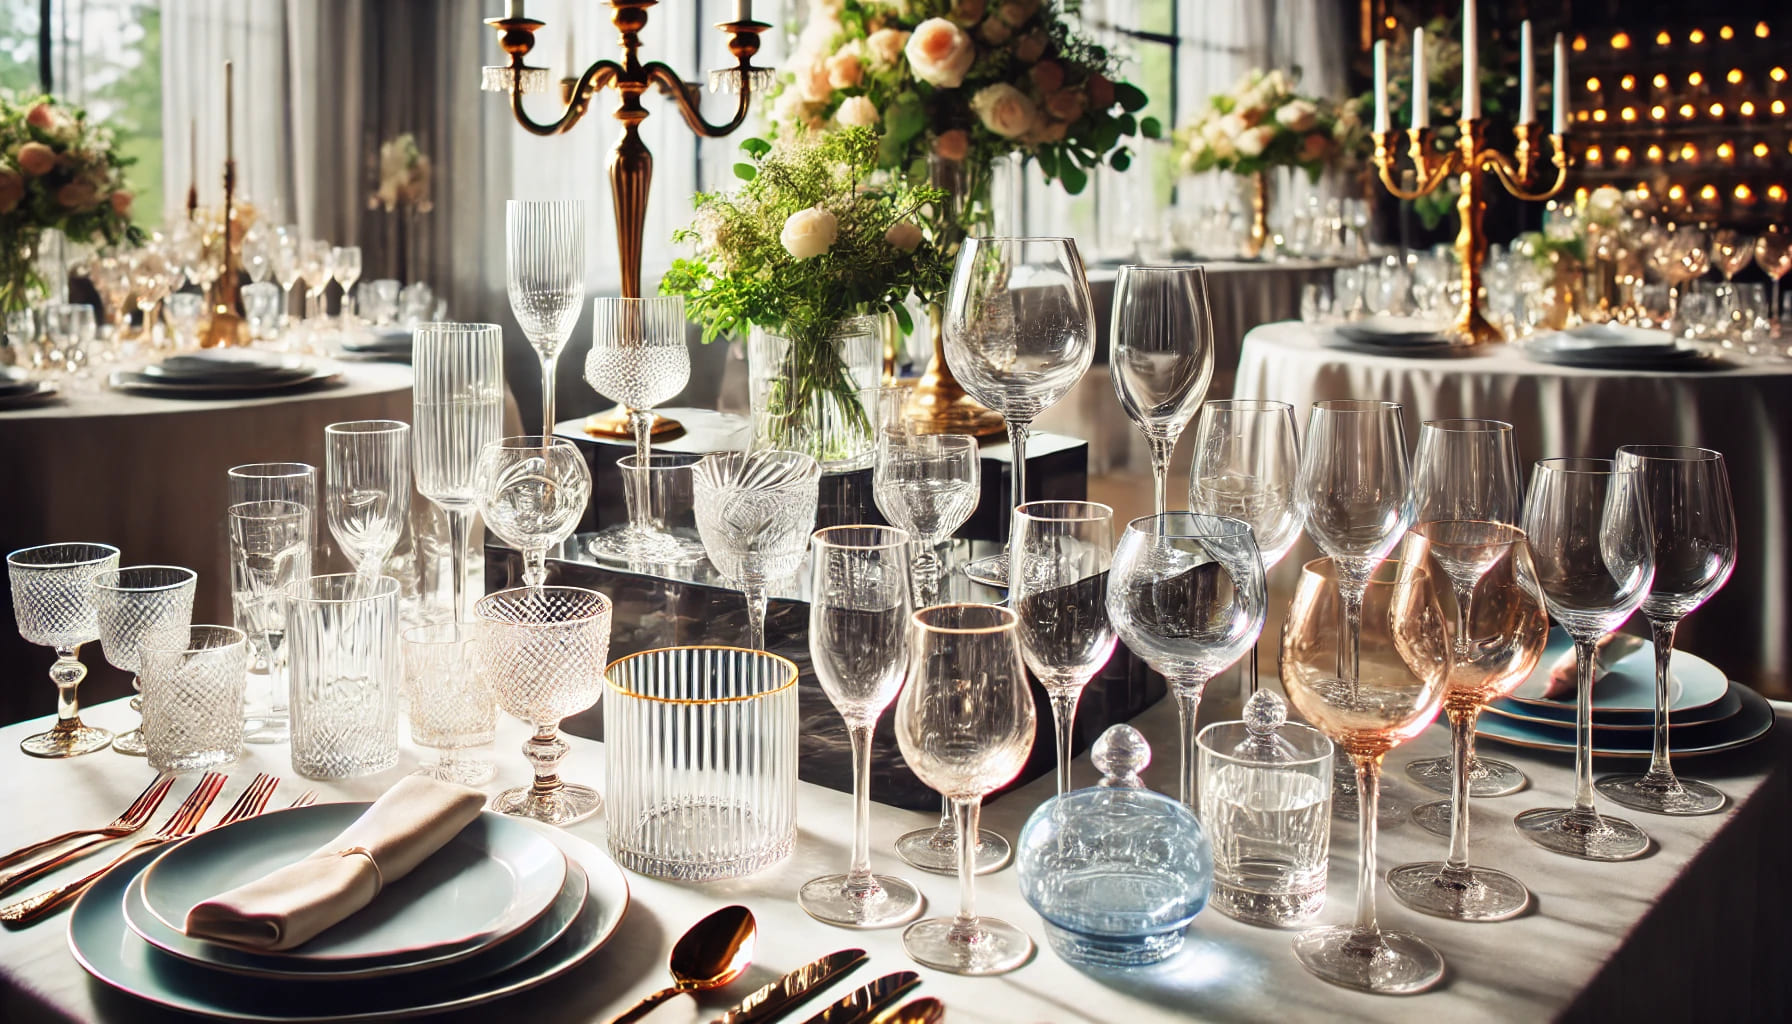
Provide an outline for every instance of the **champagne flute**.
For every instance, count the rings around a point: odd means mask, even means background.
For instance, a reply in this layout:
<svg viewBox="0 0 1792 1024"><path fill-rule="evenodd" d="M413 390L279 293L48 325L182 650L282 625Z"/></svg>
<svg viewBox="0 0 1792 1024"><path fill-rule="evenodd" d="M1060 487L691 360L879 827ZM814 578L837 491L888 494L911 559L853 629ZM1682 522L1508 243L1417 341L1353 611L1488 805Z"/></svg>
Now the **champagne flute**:
<svg viewBox="0 0 1792 1024"><path fill-rule="evenodd" d="M1017 639L1018 616L1008 609L980 604L950 604L921 609L912 615L910 676L899 697L895 725L902 757L922 782L951 799L959 835L977 835L981 801L985 795L1015 779L1031 751L1035 727L1034 707ZM960 843L958 869L961 899L958 915L917 920L903 931L903 946L910 957L922 965L957 974L988 975L1007 972L1024 964L1033 951L1032 941L1012 924L975 914L976 850Z"/></svg>
<svg viewBox="0 0 1792 1024"><path fill-rule="evenodd" d="M1420 734L1436 718L1450 666L1449 636L1431 573L1414 563L1384 562L1365 575L1326 557L1305 565L1282 635L1280 662L1282 682L1296 710L1352 757L1365 813L1359 813L1359 862L1355 924L1317 927L1300 934L1293 943L1296 956L1310 972L1334 984L1386 995L1420 992L1441 980L1445 963L1436 949L1414 934L1380 929L1376 914L1376 834L1380 768L1385 753ZM1361 628L1354 642L1337 628L1347 593L1355 592ZM1346 663L1358 671L1345 678L1337 669Z"/></svg>
<svg viewBox="0 0 1792 1024"><path fill-rule="evenodd" d="M1736 561L1737 530L1724 456L1709 449L1667 445L1625 445L1617 450L1617 466L1640 472L1655 553L1655 573L1642 609L1650 624L1656 663L1656 709L1650 765L1646 773L1609 776L1596 781L1598 791L1623 806L1666 815L1695 815L1717 812L1727 803L1723 793L1705 782L1677 779L1671 766L1668 695L1669 673L1677 625L1682 618L1704 604L1729 579Z"/></svg>
<svg viewBox="0 0 1792 1024"><path fill-rule="evenodd" d="M485 447L501 437L504 399L501 328L492 324L431 323L418 325L414 339L413 440L417 490L445 512L450 530L453 622L467 619L466 579L472 553L473 514L482 492L477 464Z"/></svg>
<svg viewBox="0 0 1792 1024"><path fill-rule="evenodd" d="M396 545L407 522L412 485L410 461L410 424L391 420L363 420L326 425L325 496L325 517L333 538L359 574L372 579L379 578L384 560Z"/></svg>
<svg viewBox="0 0 1792 1024"><path fill-rule="evenodd" d="M280 319L282 326L290 324L291 292L302 276L299 244L295 227L277 227L269 253L274 278L283 291L282 307Z"/></svg>
<svg viewBox="0 0 1792 1024"><path fill-rule="evenodd" d="M908 533L895 527L848 525L818 530L812 536L809 646L813 668L824 692L845 720L852 747L854 798L852 860L849 873L820 876L801 886L797 904L816 919L843 927L870 928L901 924L919 915L924 901L915 885L894 876L872 875L869 858L871 755L875 722L901 689L907 668L910 620Z"/></svg>
<svg viewBox="0 0 1792 1024"><path fill-rule="evenodd" d="M1109 661L1117 641L1105 607L1108 573L1113 551L1112 508L1099 503L1082 501L1041 501L1025 503L1013 511L1009 593L1011 605L1019 617L1019 638L1025 663L1047 691L1053 712L1057 759L1057 791L1060 796L1070 790L1075 711L1084 687Z"/></svg>
<svg viewBox="0 0 1792 1024"><path fill-rule="evenodd" d="M1122 265L1116 280L1110 331L1112 383L1123 410L1145 436L1151 450L1154 485L1154 510L1159 516L1167 512L1167 469L1178 440L1201 402L1212 379L1215 343L1206 270L1198 266L1150 266Z"/></svg>
<svg viewBox="0 0 1792 1024"><path fill-rule="evenodd" d="M511 200L506 202L507 292L514 317L540 358L542 373L543 436L555 434L555 376L557 359L577 323L584 297L587 259L586 232L587 203L583 201Z"/></svg>
<svg viewBox="0 0 1792 1024"><path fill-rule="evenodd" d="M1523 521L1539 583L1551 618L1573 638L1577 661L1576 796L1573 808L1539 808L1518 814L1514 825L1529 839L1552 852L1598 861L1628 860L1643 855L1649 847L1649 837L1630 821L1597 813L1592 774L1592 693L1598 640L1624 622L1648 596L1654 571L1653 540L1645 508L1643 472L1602 459L1565 458L1539 460L1527 494Z"/></svg>

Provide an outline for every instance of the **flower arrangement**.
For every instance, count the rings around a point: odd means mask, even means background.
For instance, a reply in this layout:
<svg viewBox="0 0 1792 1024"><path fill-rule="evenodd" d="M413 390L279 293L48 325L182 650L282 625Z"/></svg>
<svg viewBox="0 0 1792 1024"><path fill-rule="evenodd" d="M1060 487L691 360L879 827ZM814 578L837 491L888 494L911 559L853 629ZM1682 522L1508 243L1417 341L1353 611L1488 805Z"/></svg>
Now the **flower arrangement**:
<svg viewBox="0 0 1792 1024"><path fill-rule="evenodd" d="M1327 164L1341 151L1340 142L1361 131L1360 109L1354 105L1348 109L1296 93L1296 76L1280 70L1259 70L1248 72L1231 91L1211 97L1206 109L1180 132L1183 170L1190 173L1218 170L1249 176L1278 167L1299 167L1316 181Z"/></svg>
<svg viewBox="0 0 1792 1024"><path fill-rule="evenodd" d="M141 241L142 234L129 221L133 197L123 180L123 170L131 161L117 153L109 129L88 123L84 112L48 97L21 98L0 91L0 312L26 308L46 286L31 254L43 232L55 228L76 244L102 240L109 244Z"/></svg>
<svg viewBox="0 0 1792 1024"><path fill-rule="evenodd" d="M375 191L368 199L368 209L381 209L389 213L401 208L408 208L419 213L427 213L432 209L431 188L432 167L429 157L422 153L413 135L407 132L388 139L380 145L378 157L378 179Z"/></svg>

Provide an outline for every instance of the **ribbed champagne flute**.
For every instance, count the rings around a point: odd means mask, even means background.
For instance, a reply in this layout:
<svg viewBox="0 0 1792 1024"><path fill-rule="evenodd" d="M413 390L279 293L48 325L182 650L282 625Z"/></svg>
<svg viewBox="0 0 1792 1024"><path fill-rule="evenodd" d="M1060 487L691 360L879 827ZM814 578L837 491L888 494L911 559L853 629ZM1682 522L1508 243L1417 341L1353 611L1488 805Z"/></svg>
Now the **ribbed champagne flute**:
<svg viewBox="0 0 1792 1024"><path fill-rule="evenodd" d="M490 324L419 324L414 338L413 439L417 489L446 513L450 527L453 575L452 582L454 622L464 621L466 611L466 572L470 555L473 516L480 494L477 465L485 446L501 437L503 406L502 339L500 327Z"/></svg>
<svg viewBox="0 0 1792 1024"><path fill-rule="evenodd" d="M555 423L555 373L558 356L574 329L586 291L586 201L509 200L506 205L507 261L507 291L513 315L541 359L542 381L543 436L553 436Z"/></svg>

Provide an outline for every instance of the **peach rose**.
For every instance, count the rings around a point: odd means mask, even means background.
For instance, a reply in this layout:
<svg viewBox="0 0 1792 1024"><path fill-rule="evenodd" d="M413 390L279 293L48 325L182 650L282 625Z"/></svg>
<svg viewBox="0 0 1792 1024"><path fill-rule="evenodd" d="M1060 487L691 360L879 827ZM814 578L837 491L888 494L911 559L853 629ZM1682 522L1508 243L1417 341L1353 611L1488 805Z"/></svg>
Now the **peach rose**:
<svg viewBox="0 0 1792 1024"><path fill-rule="evenodd" d="M847 127L869 127L877 124L882 117L876 106L867 96L852 96L843 101L835 114L838 123Z"/></svg>
<svg viewBox="0 0 1792 1024"><path fill-rule="evenodd" d="M1024 141L1031 145L1060 142L1066 138L1069 126L1068 122L1049 120L1041 121L1026 137Z"/></svg>
<svg viewBox="0 0 1792 1024"><path fill-rule="evenodd" d="M856 53L843 51L828 58L825 63L829 84L836 89L844 89L856 86L862 81L864 71L863 63Z"/></svg>
<svg viewBox="0 0 1792 1024"><path fill-rule="evenodd" d="M1010 26L1017 28L1022 26L1038 12L1040 5L1040 0L1004 0L999 9L999 17Z"/></svg>
<svg viewBox="0 0 1792 1024"><path fill-rule="evenodd" d="M932 147L934 154L946 160L961 161L967 157L969 146L968 134L963 129L953 129L936 136Z"/></svg>
<svg viewBox="0 0 1792 1024"><path fill-rule="evenodd" d="M795 87L804 102L814 104L827 102L833 90L825 60L817 59L798 66L795 72Z"/></svg>
<svg viewBox="0 0 1792 1024"><path fill-rule="evenodd" d="M122 217L129 217L134 197L130 192L122 190L116 190L111 193L109 200L111 206L116 214Z"/></svg>
<svg viewBox="0 0 1792 1024"><path fill-rule="evenodd" d="M56 166L56 155L48 145L37 142L29 142L20 147L17 158L20 170L30 176L40 176L51 171Z"/></svg>
<svg viewBox="0 0 1792 1024"><path fill-rule="evenodd" d="M1018 138L1027 134L1035 124L1037 113L1034 103L1024 94L1009 84L999 83L982 88L973 98L970 105L987 129L1006 138Z"/></svg>
<svg viewBox="0 0 1792 1024"><path fill-rule="evenodd" d="M1260 125L1246 130L1237 137L1236 144L1239 153L1246 157L1260 156L1275 139L1276 129L1266 125Z"/></svg>
<svg viewBox="0 0 1792 1024"><path fill-rule="evenodd" d="M875 63L886 66L895 64L901 56L910 33L897 29L888 27L879 29L868 36L865 42L867 51Z"/></svg>
<svg viewBox="0 0 1792 1024"><path fill-rule="evenodd" d="M894 223L885 234L885 241L893 247L905 252L913 252L923 240L922 230L915 224L907 220Z"/></svg>
<svg viewBox="0 0 1792 1024"><path fill-rule="evenodd" d="M1039 30L1035 30L1014 41L1012 49L1016 58L1025 64L1032 64L1040 60L1046 49L1048 40L1044 33Z"/></svg>
<svg viewBox="0 0 1792 1024"><path fill-rule="evenodd" d="M18 173L10 170L0 170L0 214L10 213L22 201L24 194L24 181Z"/></svg>
<svg viewBox="0 0 1792 1024"><path fill-rule="evenodd" d="M1115 92L1113 83L1101 73L1092 73L1088 78L1085 84L1085 89L1090 100L1097 109L1105 110L1111 107L1115 101Z"/></svg>
<svg viewBox="0 0 1792 1024"><path fill-rule="evenodd" d="M1256 104L1244 104L1235 109L1236 116L1248 127L1253 127L1263 122L1268 112L1266 107Z"/></svg>
<svg viewBox="0 0 1792 1024"><path fill-rule="evenodd" d="M1275 111L1275 119L1283 125L1295 131L1307 131L1317 123L1317 110L1313 104L1304 100L1292 100Z"/></svg>
<svg viewBox="0 0 1792 1024"><path fill-rule="evenodd" d="M780 242L793 258L800 260L827 254L837 238L838 222L835 215L819 206L792 213L781 230Z"/></svg>
<svg viewBox="0 0 1792 1024"><path fill-rule="evenodd" d="M983 19L987 9L986 0L955 0L948 15L949 19L960 26L969 27Z"/></svg>
<svg viewBox="0 0 1792 1024"><path fill-rule="evenodd" d="M1048 95L1062 88L1065 76L1061 65L1053 61L1042 61L1034 66L1030 73L1031 82L1042 95Z"/></svg>
<svg viewBox="0 0 1792 1024"><path fill-rule="evenodd" d="M42 129L47 129L55 125L57 120L55 111L48 103L40 103L33 106L27 113L26 120L30 126Z"/></svg>
<svg viewBox="0 0 1792 1024"><path fill-rule="evenodd" d="M1000 46L1011 38L1013 30L1010 25L998 17L992 15L979 26L978 33L979 37L992 46Z"/></svg>
<svg viewBox="0 0 1792 1024"><path fill-rule="evenodd" d="M1299 159L1303 163L1316 161L1322 159L1326 154L1330 146L1329 138L1322 132L1312 132L1305 137Z"/></svg>
<svg viewBox="0 0 1792 1024"><path fill-rule="evenodd" d="M1082 92L1075 90L1063 90L1046 96L1045 106L1048 113L1054 118L1067 122L1073 122L1083 115L1086 104L1086 98Z"/></svg>
<svg viewBox="0 0 1792 1024"><path fill-rule="evenodd" d="M56 200L63 206L70 209L84 209L93 206L96 200L96 191L93 186L84 182L76 181L63 186L56 192Z"/></svg>
<svg viewBox="0 0 1792 1024"><path fill-rule="evenodd" d="M943 18L933 18L920 23L907 41L904 52L917 77L935 86L954 89L960 86L975 57L975 47L970 37L958 26Z"/></svg>

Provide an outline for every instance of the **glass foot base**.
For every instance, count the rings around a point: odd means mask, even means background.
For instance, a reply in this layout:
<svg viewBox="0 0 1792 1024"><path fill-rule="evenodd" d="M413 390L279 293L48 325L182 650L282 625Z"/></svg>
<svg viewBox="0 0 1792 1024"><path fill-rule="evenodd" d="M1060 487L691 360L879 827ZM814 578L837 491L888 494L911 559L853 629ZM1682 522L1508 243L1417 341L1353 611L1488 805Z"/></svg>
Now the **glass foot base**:
<svg viewBox="0 0 1792 1024"><path fill-rule="evenodd" d="M1675 816L1692 816L1716 813L1727 805L1727 797L1721 791L1703 782L1681 779L1664 786L1644 773L1602 777L1594 785L1602 795L1625 807L1652 813Z"/></svg>
<svg viewBox="0 0 1792 1024"><path fill-rule="evenodd" d="M969 579L989 587L1006 590L1009 582L1008 559L1006 552L969 562L963 568L964 573Z"/></svg>
<svg viewBox="0 0 1792 1024"><path fill-rule="evenodd" d="M563 784L556 790L548 794L536 795L531 787L524 786L506 790L492 799L491 809L501 813L530 818L557 826L567 825L592 816L602 808L602 799L599 793L591 787L574 784Z"/></svg>
<svg viewBox="0 0 1792 1024"><path fill-rule="evenodd" d="M1648 851L1651 840L1641 829L1624 819L1571 809L1532 809L1517 815L1513 823L1526 838L1552 852L1594 861L1621 861L1640 857Z"/></svg>
<svg viewBox="0 0 1792 1024"><path fill-rule="evenodd" d="M962 927L954 918L929 918L910 924L903 934L903 947L910 958L924 966L960 975L992 975L1011 971L1025 964L1033 954L1034 944L1028 936L1010 924L994 918L981 917Z"/></svg>
<svg viewBox="0 0 1792 1024"><path fill-rule="evenodd" d="M1477 757L1470 761L1469 772L1470 796L1476 798L1499 797L1519 792L1528 786L1528 780L1521 770L1509 763L1495 759ZM1452 792L1452 760L1446 756L1412 761L1406 766L1405 773L1408 779L1435 792L1447 794Z"/></svg>
<svg viewBox="0 0 1792 1024"><path fill-rule="evenodd" d="M111 744L111 749L118 753L131 756L147 756L147 743L141 728L136 728L115 736Z"/></svg>
<svg viewBox="0 0 1792 1024"><path fill-rule="evenodd" d="M931 828L912 831L899 837L895 845L896 852L905 862L916 868L933 873L956 876L958 869L958 850L952 832ZM992 873L1006 867L1012 856L1012 847L1003 836L988 830L979 830L975 874L980 875Z"/></svg>
<svg viewBox="0 0 1792 1024"><path fill-rule="evenodd" d="M1398 866L1387 873L1387 883L1396 898L1409 908L1435 916L1464 921L1487 922L1504 920L1522 913L1530 903L1530 892L1519 880L1509 874L1489 868L1469 866L1466 878L1451 878L1443 862L1421 862Z"/></svg>
<svg viewBox="0 0 1792 1024"><path fill-rule="evenodd" d="M920 915L925 901L917 888L907 881L891 876L873 875L871 880L876 886L868 893L855 893L847 889L848 874L834 874L813 879L800 888L797 903L809 916L826 923L847 928L881 928L907 923Z"/></svg>
<svg viewBox="0 0 1792 1024"><path fill-rule="evenodd" d="M1305 968L1323 980L1341 986L1380 994L1401 995L1421 992L1436 984L1443 976L1444 962L1440 953L1423 940L1408 933L1393 931L1360 932L1352 926L1328 926L1308 930L1297 937L1293 944L1295 954Z"/></svg>
<svg viewBox="0 0 1792 1024"><path fill-rule="evenodd" d="M35 757L56 759L76 756L103 749L113 741L114 735L110 730L82 725L77 721L71 729L55 728L49 731L31 736L21 741L20 748L24 753Z"/></svg>
<svg viewBox="0 0 1792 1024"><path fill-rule="evenodd" d="M634 561L673 565L689 564L703 560L707 556L701 541L628 524L622 524L603 529L587 541L587 550L591 556L605 562L624 563Z"/></svg>
<svg viewBox="0 0 1792 1024"><path fill-rule="evenodd" d="M420 767L409 774L472 786L478 786L491 780L495 772L494 764L488 761L462 760L458 761L440 761Z"/></svg>

